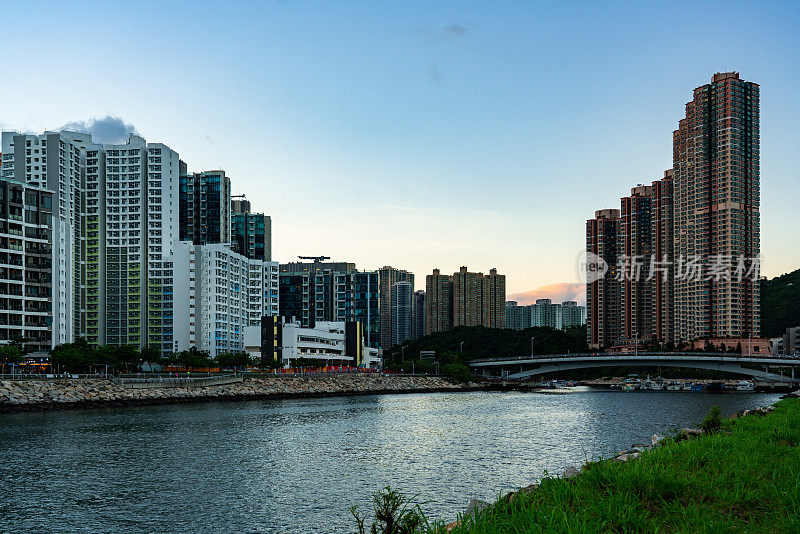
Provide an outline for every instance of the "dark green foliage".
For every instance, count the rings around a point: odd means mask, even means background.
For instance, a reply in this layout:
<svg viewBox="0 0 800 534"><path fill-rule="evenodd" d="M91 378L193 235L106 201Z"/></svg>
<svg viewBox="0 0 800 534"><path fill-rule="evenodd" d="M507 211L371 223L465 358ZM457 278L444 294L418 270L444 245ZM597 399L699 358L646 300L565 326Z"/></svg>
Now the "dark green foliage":
<svg viewBox="0 0 800 534"><path fill-rule="evenodd" d="M23 360L23 355L19 347L15 346L10 343L6 344L0 345L0 363L7 364L17 364Z"/></svg>
<svg viewBox="0 0 800 534"><path fill-rule="evenodd" d="M468 382L471 378L471 371L466 365L454 363L456 364L446 364L441 366L441 374L446 377L451 379L451 381L462 382Z"/></svg>
<svg viewBox="0 0 800 534"><path fill-rule="evenodd" d="M464 361L483 358L531 355L531 338L533 337L533 349L535 354L572 353L588 352L585 327L572 328L568 331L562 331L550 328L536 327L523 330L497 329L477 326L473 327L458 327L448 331L435 333L404 344L405 350L398 346L393 347L384 356L387 361L401 360L404 351L406 361L420 358L420 351L433 350L437 352L437 360L442 353L453 353L461 355ZM460 352L463 341L463 353Z"/></svg>
<svg viewBox="0 0 800 534"><path fill-rule="evenodd" d="M193 346L188 350L178 352L173 357L174 362L188 369L207 368L211 367L213 364L207 351L202 351Z"/></svg>
<svg viewBox="0 0 800 534"><path fill-rule="evenodd" d="M800 269L768 280L761 280L761 336L766 337L778 337L784 334L786 328L800 326Z"/></svg>
<svg viewBox="0 0 800 534"><path fill-rule="evenodd" d="M355 519L358 534L365 534L369 532L373 534L413 534L419 532L423 532L422 528L426 523L421 512L418 507L411 507L411 500L388 486L381 491L373 494L373 504L374 518L370 530L366 531L366 516L361 516L355 506L351 508L351 512Z"/></svg>
<svg viewBox="0 0 800 534"><path fill-rule="evenodd" d="M251 364L250 356L245 352L239 351L241 352L228 352L220 354L217 358L217 361L220 367L225 368L244 368Z"/></svg>
<svg viewBox="0 0 800 534"><path fill-rule="evenodd" d="M50 355L50 362L54 368L66 371L82 373L96 371L98 366L112 366L118 369L127 371L139 369L144 357L137 348L131 345L113 346L100 346L90 345L84 338L80 338L74 342L60 345L53 348Z"/></svg>
<svg viewBox="0 0 800 534"><path fill-rule="evenodd" d="M722 421L720 406L713 406L702 422L701 428L706 434L710 434L716 432L722 428Z"/></svg>

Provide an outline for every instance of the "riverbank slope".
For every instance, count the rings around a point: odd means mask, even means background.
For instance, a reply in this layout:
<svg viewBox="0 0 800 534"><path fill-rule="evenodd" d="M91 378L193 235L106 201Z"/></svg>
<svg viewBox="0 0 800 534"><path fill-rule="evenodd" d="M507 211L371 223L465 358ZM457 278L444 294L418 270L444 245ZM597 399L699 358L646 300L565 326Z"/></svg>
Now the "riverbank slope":
<svg viewBox="0 0 800 534"><path fill-rule="evenodd" d="M546 478L539 484L502 498L482 511L462 517L451 533L544 532L749 532L800 532L800 398L787 398L774 405L774 409L756 411L750 415L723 420L720 430L688 439L668 438L656 449L643 451L635 461L606 460L587 464L582 471L563 478Z"/></svg>
<svg viewBox="0 0 800 534"><path fill-rule="evenodd" d="M381 375L331 375L321 376L268 376L246 379L236 383L198 387L171 387L129 388L102 378L29 380L0 380L0 412L83 408L178 403L223 400L229 401L351 395L481 390L487 386L476 383L457 384L440 377Z"/></svg>

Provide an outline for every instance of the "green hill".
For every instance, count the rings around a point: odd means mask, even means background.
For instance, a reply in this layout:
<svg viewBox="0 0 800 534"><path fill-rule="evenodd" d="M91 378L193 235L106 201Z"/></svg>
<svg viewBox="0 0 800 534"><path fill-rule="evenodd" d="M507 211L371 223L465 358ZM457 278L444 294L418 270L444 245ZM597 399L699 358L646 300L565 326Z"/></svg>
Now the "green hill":
<svg viewBox="0 0 800 534"><path fill-rule="evenodd" d="M775 337L783 335L788 327L800 326L800 269L768 280L761 280L761 335L765 337Z"/></svg>
<svg viewBox="0 0 800 534"><path fill-rule="evenodd" d="M416 340L404 343L404 359L419 359L420 350L435 350L438 356L447 353L458 353L463 360L497 357L526 355L531 354L531 338L533 338L533 350L535 354L574 353L587 351L585 327L572 328L568 332L549 328L536 327L523 330L497 329L477 326L473 327L458 327L448 331L435 333ZM399 345L386 352L385 356L390 360L401 357L403 350ZM463 353L459 350L463 341Z"/></svg>

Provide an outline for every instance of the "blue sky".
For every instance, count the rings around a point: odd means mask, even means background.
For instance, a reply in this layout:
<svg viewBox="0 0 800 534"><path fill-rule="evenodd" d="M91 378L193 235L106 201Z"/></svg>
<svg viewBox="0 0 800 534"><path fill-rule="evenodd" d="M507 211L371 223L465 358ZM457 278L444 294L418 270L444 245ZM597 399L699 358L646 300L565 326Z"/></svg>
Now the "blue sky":
<svg viewBox="0 0 800 534"><path fill-rule="evenodd" d="M800 129L800 10L797 3L745 2L478 3L286 2L172 2L90 3L9 2L5 3L0 128L39 131L107 115L119 116L149 140L170 144L194 170L222 168L230 175L235 193L245 192L256 208L273 216L274 258L288 262L298 255L324 254L368 269L388 264L414 271L420 288L434 266L450 273L462 265L485 272L493 266L506 275L509 294L550 286L574 290L576 258L584 245L584 222L598 208L615 207L632 186L659 178L671 164L671 136L695 87L708 82L714 72L733 70L761 85L762 256L764 273L771 276L800 267L800 212L797 208Z"/></svg>

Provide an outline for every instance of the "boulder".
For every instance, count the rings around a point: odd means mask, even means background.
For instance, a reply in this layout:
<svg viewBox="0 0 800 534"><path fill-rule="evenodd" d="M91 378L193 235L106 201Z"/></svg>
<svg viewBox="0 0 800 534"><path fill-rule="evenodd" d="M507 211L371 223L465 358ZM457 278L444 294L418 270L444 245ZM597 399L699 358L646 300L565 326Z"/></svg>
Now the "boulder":
<svg viewBox="0 0 800 534"><path fill-rule="evenodd" d="M573 465L568 467L563 471L562 478L567 479L572 478L580 474L580 469Z"/></svg>
<svg viewBox="0 0 800 534"><path fill-rule="evenodd" d="M666 438L661 434L656 433L651 436L651 445L652 447L656 447Z"/></svg>

